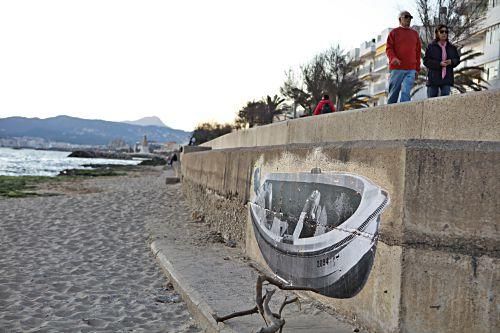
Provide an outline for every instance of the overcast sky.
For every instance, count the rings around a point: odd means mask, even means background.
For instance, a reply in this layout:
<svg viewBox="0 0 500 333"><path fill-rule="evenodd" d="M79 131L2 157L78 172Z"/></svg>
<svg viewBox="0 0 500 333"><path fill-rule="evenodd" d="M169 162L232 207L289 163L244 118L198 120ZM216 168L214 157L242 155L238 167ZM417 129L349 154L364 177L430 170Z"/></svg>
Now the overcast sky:
<svg viewBox="0 0 500 333"><path fill-rule="evenodd" d="M375 37L385 28L397 26L397 13L406 8L416 16L414 0L250 0L179 0L175 1L81 0L42 1L0 0L0 118L15 116L47 118L61 114L84 118L116 121L131 120L154 115L159 117L170 127L192 131L198 123L206 121L233 122L237 112L248 101L279 93L286 69L295 68L311 59L314 55L336 44L347 50Z"/></svg>

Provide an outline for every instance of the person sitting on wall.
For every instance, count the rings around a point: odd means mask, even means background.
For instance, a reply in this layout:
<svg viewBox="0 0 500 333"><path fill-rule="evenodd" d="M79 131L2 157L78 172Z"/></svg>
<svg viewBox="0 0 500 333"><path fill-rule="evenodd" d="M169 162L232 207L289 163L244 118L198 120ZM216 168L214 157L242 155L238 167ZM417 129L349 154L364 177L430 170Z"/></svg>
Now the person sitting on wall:
<svg viewBox="0 0 500 333"><path fill-rule="evenodd" d="M322 99L318 104L315 109L313 113L313 115L317 115L335 112L336 110L333 104L330 100L329 95L325 94L326 95L323 95Z"/></svg>

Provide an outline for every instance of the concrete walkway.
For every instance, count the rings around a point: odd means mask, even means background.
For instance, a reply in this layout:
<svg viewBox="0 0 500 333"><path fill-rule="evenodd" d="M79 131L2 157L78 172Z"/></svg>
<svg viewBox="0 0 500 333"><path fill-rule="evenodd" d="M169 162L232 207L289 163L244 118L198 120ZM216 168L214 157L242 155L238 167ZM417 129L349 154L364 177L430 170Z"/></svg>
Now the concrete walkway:
<svg viewBox="0 0 500 333"><path fill-rule="evenodd" d="M239 248L228 246L219 235L210 231L209 227L200 217L190 213L190 209L182 197L180 184L167 185L169 196L176 199L178 213L175 218L152 227L153 241L151 248L168 277L187 304L189 309L200 326L208 332L255 332L265 324L258 314L231 319L226 322L217 324L212 317L213 312L221 316L237 311L251 309L255 304L255 284L258 273L248 265L250 261ZM337 333L364 332L343 322L321 309L317 302L302 298L300 311L295 303L288 305L283 312L283 317L286 321L284 332L300 332ZM277 311L285 295L294 295L289 292L279 291L273 296L272 310Z"/></svg>

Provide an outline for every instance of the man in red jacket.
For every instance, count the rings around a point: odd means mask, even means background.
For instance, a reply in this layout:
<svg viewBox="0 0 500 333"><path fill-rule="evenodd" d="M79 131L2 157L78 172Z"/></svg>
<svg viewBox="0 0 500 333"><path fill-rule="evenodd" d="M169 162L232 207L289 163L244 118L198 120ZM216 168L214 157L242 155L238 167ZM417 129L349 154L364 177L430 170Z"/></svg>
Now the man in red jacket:
<svg viewBox="0 0 500 333"><path fill-rule="evenodd" d="M315 109L313 113L313 115L319 115L321 114L335 112L336 110L329 98L329 95L325 94L326 95L323 95L322 99L318 104Z"/></svg>
<svg viewBox="0 0 500 333"><path fill-rule="evenodd" d="M389 91L388 104L396 103L401 92L400 102L410 101L410 93L416 79L420 70L421 46L420 38L417 32L409 27L413 16L407 11L402 11L399 16L400 26L392 30L387 38L386 53L389 60L390 77L389 82Z"/></svg>

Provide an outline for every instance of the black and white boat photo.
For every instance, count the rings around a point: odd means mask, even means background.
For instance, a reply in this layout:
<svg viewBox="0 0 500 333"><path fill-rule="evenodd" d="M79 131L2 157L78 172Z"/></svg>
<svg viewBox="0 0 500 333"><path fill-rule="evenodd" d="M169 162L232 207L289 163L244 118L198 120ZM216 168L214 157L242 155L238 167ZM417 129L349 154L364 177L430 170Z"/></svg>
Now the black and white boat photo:
<svg viewBox="0 0 500 333"><path fill-rule="evenodd" d="M322 172L318 169L314 169L310 172L288 173L269 173L260 180L260 169L256 169L254 175L254 188L256 196L249 206L256 239L265 260L275 274L292 285L314 288L321 294L336 298L349 298L354 296L362 289L368 278L375 256L380 219L380 215L389 203L389 194L366 178L358 175L346 173Z"/></svg>

